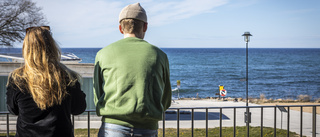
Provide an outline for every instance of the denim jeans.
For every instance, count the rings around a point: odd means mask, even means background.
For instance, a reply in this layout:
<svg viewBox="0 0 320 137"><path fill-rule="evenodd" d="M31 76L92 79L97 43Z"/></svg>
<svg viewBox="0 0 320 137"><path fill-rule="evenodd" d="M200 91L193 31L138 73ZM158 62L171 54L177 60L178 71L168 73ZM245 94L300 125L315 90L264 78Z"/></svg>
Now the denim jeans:
<svg viewBox="0 0 320 137"><path fill-rule="evenodd" d="M158 137L158 132L157 130L141 129L127 127L119 125L102 122L102 124L100 128L98 133L98 137Z"/></svg>

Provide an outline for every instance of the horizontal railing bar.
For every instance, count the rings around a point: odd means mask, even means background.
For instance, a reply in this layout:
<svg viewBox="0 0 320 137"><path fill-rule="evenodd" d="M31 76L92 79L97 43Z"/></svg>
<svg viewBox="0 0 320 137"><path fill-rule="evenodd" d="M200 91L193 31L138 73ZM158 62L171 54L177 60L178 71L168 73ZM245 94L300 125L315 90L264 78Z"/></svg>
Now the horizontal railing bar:
<svg viewBox="0 0 320 137"><path fill-rule="evenodd" d="M261 108L261 107L265 108L270 107L270 108L277 107L320 107L320 105L278 105L274 106L235 106L231 107L233 106L221 107L197 107L193 108L189 107L179 108L167 108L171 110L174 109L181 109L179 110L184 109L221 109L219 108L226 109L241 108ZM96 112L96 110L92 109L89 109L85 110L85 112ZM0 114L7 114L10 112L8 111L1 111Z"/></svg>
<svg viewBox="0 0 320 137"><path fill-rule="evenodd" d="M192 108L192 107L176 108L167 108L170 109L207 109L205 108L212 109L219 109L221 108L226 109L241 108L258 108L265 107L263 108L271 107L269 108L278 107L320 107L320 105L278 105L274 106L235 106L219 107L198 107Z"/></svg>
<svg viewBox="0 0 320 137"><path fill-rule="evenodd" d="M85 110L85 112L96 112L96 110L94 109L89 109Z"/></svg>

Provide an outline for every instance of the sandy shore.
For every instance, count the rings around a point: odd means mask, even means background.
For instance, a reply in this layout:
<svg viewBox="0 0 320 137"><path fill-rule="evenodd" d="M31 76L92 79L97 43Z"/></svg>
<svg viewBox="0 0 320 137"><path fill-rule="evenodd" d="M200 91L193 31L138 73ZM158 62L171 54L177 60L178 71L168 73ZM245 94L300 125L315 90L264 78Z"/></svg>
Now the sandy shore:
<svg viewBox="0 0 320 137"><path fill-rule="evenodd" d="M320 103L306 102L289 103L284 103L280 102L282 103L262 103L257 105L261 105L268 106L281 105L320 105ZM313 113L312 112L312 107L303 107L303 112ZM300 107L290 107L290 110L293 110L300 111ZM319 114L320 114L320 107L317 107L316 109L316 113Z"/></svg>
<svg viewBox="0 0 320 137"><path fill-rule="evenodd" d="M320 105L320 103L313 102L309 102L294 100L296 101L291 100L287 102L286 100L280 100L282 101L274 100L269 100L269 102L265 100L263 101L262 101L259 99L250 99L249 102L254 104L266 106L285 105L283 106L290 105ZM181 98L181 100L211 100L208 98L197 98L199 99L193 98ZM312 112L312 107L303 107L303 112L313 113ZM300 111L300 107L290 107L290 110L293 110ZM320 107L317 107L316 109L316 113L319 114L320 114ZM238 101L240 102L244 102L246 101L242 99ZM225 100L231 101L235 100L233 99L227 99ZM212 100L218 100L220 99L216 98Z"/></svg>

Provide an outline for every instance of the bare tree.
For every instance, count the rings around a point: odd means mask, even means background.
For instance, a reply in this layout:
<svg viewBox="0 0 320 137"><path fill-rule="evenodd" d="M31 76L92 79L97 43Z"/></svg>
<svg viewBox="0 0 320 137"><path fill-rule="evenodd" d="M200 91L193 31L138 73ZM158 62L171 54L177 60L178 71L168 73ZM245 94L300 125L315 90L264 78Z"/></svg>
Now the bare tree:
<svg viewBox="0 0 320 137"><path fill-rule="evenodd" d="M45 17L41 11L42 9L36 6L36 3L35 3L30 0L1 0L0 3L0 47L3 46L7 46L12 47L15 41L16 42L21 42L23 39L25 35L25 31L27 27L34 26L39 26L45 24L47 24L47 21Z"/></svg>

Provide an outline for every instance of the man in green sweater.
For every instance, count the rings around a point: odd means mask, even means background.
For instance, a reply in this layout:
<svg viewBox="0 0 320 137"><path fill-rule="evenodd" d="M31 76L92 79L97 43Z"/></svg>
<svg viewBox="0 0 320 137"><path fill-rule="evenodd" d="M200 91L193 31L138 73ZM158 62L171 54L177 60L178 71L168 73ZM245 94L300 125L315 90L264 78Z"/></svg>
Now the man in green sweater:
<svg viewBox="0 0 320 137"><path fill-rule="evenodd" d="M162 119L162 113L171 106L171 91L169 65L167 55L159 48L150 44L143 39L147 28L147 16L145 11L138 2L127 6L122 10L119 16L119 29L125 38L115 42L105 47L98 52L95 59L94 82L94 102L96 106L97 115L102 116L102 124L99 131L98 136L122 137L133 136L157 137L158 121Z"/></svg>

